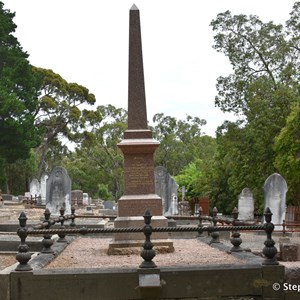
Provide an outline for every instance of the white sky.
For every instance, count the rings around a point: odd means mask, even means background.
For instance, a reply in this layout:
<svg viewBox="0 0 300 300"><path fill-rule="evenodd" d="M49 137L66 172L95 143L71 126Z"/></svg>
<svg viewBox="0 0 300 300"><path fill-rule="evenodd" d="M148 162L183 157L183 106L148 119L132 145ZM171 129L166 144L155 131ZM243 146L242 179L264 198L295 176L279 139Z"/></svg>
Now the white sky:
<svg viewBox="0 0 300 300"><path fill-rule="evenodd" d="M30 63L35 66L50 69L59 74L69 82L75 82L88 88L96 97L98 106L109 104L127 109L129 10L134 2L140 10L147 108L150 124L154 114L160 112L183 120L187 114L205 119L208 124L202 128L205 133L214 136L216 128L226 119L234 120L233 115L223 113L213 105L216 94L216 77L228 75L231 71L228 59L213 49L213 32L209 24L220 13L229 10L234 14L258 15L263 22L272 21L283 24L288 18L295 1L289 0L169 0L23 0L0 0L5 3L4 7L16 13L14 21L18 27L16 35L24 50L28 52Z"/></svg>

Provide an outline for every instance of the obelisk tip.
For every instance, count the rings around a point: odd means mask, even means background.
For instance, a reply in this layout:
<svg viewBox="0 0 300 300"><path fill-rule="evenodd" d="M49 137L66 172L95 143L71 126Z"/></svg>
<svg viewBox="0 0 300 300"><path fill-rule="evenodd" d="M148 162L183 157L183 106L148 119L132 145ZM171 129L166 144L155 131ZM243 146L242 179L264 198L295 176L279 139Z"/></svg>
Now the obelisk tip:
<svg viewBox="0 0 300 300"><path fill-rule="evenodd" d="M133 4L130 10L138 10L137 6L134 4Z"/></svg>

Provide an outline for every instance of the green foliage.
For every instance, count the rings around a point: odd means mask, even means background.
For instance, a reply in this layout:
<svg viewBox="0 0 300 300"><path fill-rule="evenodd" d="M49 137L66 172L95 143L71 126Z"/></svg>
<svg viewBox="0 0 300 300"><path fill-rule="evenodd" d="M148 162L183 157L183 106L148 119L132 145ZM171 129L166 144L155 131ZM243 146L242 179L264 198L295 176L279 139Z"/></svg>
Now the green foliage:
<svg viewBox="0 0 300 300"><path fill-rule="evenodd" d="M118 109L111 105L105 106L98 106L96 110L92 111L83 110L83 116L87 125L87 129L81 133L76 133L76 138L78 145L75 152L70 154L64 161L65 166L69 172L73 183L76 188L81 189L96 197L102 197L105 199L117 199L122 195L124 183L123 180L123 156L117 145L121 140L126 127L127 115L126 111L122 109Z"/></svg>
<svg viewBox="0 0 300 300"><path fill-rule="evenodd" d="M34 125L34 112L36 108L38 99L37 81L32 72L32 68L27 59L28 55L22 49L17 39L13 34L16 28L16 26L13 21L15 14L4 8L3 2L0 2L0 133L0 157L8 163L12 163L20 159L25 159L29 157L30 149L38 145L39 141L37 129Z"/></svg>
<svg viewBox="0 0 300 300"><path fill-rule="evenodd" d="M226 77L219 77L217 81L218 93L215 104L224 111L234 112L241 117L236 123L226 122L218 128L217 139L218 148L210 183L212 189L210 194L219 210L229 213L237 203L238 196L243 188L247 187L251 189L254 195L257 213L261 213L263 206L263 193L262 188L265 180L268 176L277 171L275 162L274 139L285 125L293 104L298 101L299 93L299 26L297 22L300 3L295 3L291 17L286 26L277 25L272 22L264 23L256 16L248 16L242 15L232 16L229 11L218 15L218 17L210 23L216 33L214 48L228 57L233 68L233 73Z"/></svg>
<svg viewBox="0 0 300 300"><path fill-rule="evenodd" d="M37 150L40 162L36 178L40 178L42 172L46 170L46 164L49 168L57 163L66 155L67 149L63 144L62 140L76 141L77 134L85 128L85 119L83 110L80 109L81 106L94 104L96 100L94 95L89 93L88 89L76 83L69 83L59 75L50 70L39 68L34 68L35 76L40 79L41 84L39 88L41 95L39 99L39 104L35 113L35 123L42 133L42 143Z"/></svg>
<svg viewBox="0 0 300 300"><path fill-rule="evenodd" d="M292 199L292 203L295 205L300 205L300 108L299 103L293 107L291 113L287 119L286 126L282 128L281 132L275 139L274 149L276 153L275 164L279 171L284 176L288 183L289 189L289 193Z"/></svg>
<svg viewBox="0 0 300 300"><path fill-rule="evenodd" d="M174 117L166 116L162 113L154 115L153 119L154 125L152 129L154 138L160 141L160 146L155 155L155 164L163 166L167 169L170 174L175 175L179 173L185 166L192 162L196 154L200 151L201 147L199 147L201 134L201 126L205 125L206 121L196 117L186 116L186 120L178 120Z"/></svg>
<svg viewBox="0 0 300 300"><path fill-rule="evenodd" d="M107 200L111 200L113 199L113 195L112 194L109 190L108 185L103 184L99 184L98 187L98 195L100 199Z"/></svg>

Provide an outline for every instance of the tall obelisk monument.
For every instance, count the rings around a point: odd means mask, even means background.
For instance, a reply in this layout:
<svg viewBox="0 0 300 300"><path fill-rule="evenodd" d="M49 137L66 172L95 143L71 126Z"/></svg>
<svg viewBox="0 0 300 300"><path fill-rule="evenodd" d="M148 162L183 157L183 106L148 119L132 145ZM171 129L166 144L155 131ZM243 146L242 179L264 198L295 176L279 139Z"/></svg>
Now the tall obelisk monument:
<svg viewBox="0 0 300 300"><path fill-rule="evenodd" d="M143 62L139 11L134 4L130 11L129 38L129 66L128 89L128 129L125 131L124 138L118 145L124 155L125 171L125 188L124 195L118 200L118 213L119 217L137 216L142 216L147 208L151 211L152 215L158 216L162 216L162 202L160 197L155 194L154 168L153 155L155 151L159 146L159 142L153 139L151 130L148 129L145 92Z"/></svg>
<svg viewBox="0 0 300 300"><path fill-rule="evenodd" d="M159 146L159 142L153 139L151 130L148 127L146 105L144 77L139 10L134 4L130 10L129 35L129 66L128 89L128 127L124 134L124 138L118 145L124 156L125 187L124 194L118 201L118 215L114 224L115 228L128 227L142 227L144 223L143 215L146 209L149 209L153 217L152 222L152 226L167 226L167 220L162 214L162 199L155 193L154 164L153 156L155 151ZM144 235L137 233L121 233L115 235L115 247L118 243L123 245L127 243L126 247L140 239L144 240ZM152 238L167 239L167 233L155 233ZM168 241L167 247L173 243Z"/></svg>

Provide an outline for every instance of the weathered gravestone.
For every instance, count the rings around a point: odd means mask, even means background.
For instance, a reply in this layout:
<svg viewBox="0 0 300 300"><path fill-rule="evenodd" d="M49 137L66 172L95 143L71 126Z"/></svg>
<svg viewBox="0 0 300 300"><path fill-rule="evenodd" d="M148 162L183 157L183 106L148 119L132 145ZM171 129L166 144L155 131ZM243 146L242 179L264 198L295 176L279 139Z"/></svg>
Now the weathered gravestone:
<svg viewBox="0 0 300 300"><path fill-rule="evenodd" d="M178 185L163 166L159 166L154 169L155 175L155 190L156 194L160 196L162 198L163 212L164 215L174 215L178 214L178 209L177 204L178 206L177 195Z"/></svg>
<svg viewBox="0 0 300 300"><path fill-rule="evenodd" d="M71 193L71 205L83 205L83 191L81 190L72 190Z"/></svg>
<svg viewBox="0 0 300 300"><path fill-rule="evenodd" d="M47 181L46 204L46 208L48 208L53 215L59 215L60 213L59 211L61 207L65 208L65 214L71 214L71 206L70 202L71 192L71 180L67 172L64 168L60 167L54 167Z"/></svg>
<svg viewBox="0 0 300 300"><path fill-rule="evenodd" d="M114 210L115 208L115 202L113 201L107 200L103 202L104 208L105 209L109 209Z"/></svg>
<svg viewBox="0 0 300 300"><path fill-rule="evenodd" d="M238 203L238 213L239 211L238 219L241 220L253 220L254 218L254 202L253 195L250 189L248 188L244 188L239 196Z"/></svg>
<svg viewBox="0 0 300 300"><path fill-rule="evenodd" d="M272 224L282 224L285 218L286 204L286 193L288 189L287 184L284 178L280 174L274 173L265 180L264 187L264 208L265 210L268 206L273 214L272 217ZM275 226L275 230L282 230L282 226L279 225Z"/></svg>
<svg viewBox="0 0 300 300"><path fill-rule="evenodd" d="M118 201L118 216L114 223L115 228L128 227L140 227L144 226L143 215L148 208L153 215L151 225L159 227L167 227L167 220L162 214L162 199L155 193L154 170L154 161L153 156L155 151L159 146L159 142L153 139L151 130L148 127L146 107L142 50L139 10L134 4L130 10L129 25L129 67L128 90L128 127L124 134L124 138L118 145L124 156L124 171L125 183L124 194ZM145 238L144 234L136 233L115 233L115 242L110 244L109 253L116 253L116 247L121 244L116 241L122 241L122 244L128 247L133 246L141 246ZM168 237L168 233L155 233L150 237L153 239L163 239ZM168 241L163 245L173 250L173 246L172 242Z"/></svg>
<svg viewBox="0 0 300 300"><path fill-rule="evenodd" d="M43 205L47 204L46 203L46 187L48 176L49 178L48 174L44 173L43 173L41 177L40 184L41 203Z"/></svg>
<svg viewBox="0 0 300 300"><path fill-rule="evenodd" d="M34 178L30 183L30 193L33 198L35 198L39 197L41 192L40 191L40 184L38 180L39 179Z"/></svg>
<svg viewBox="0 0 300 300"><path fill-rule="evenodd" d="M90 201L88 193L83 193L83 205L89 205L90 203Z"/></svg>

